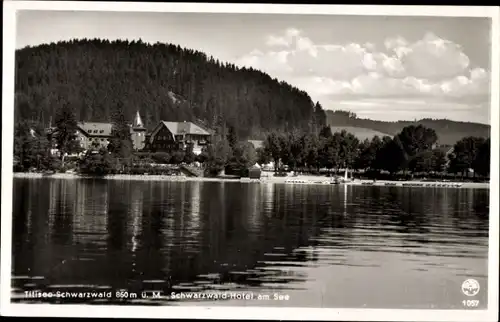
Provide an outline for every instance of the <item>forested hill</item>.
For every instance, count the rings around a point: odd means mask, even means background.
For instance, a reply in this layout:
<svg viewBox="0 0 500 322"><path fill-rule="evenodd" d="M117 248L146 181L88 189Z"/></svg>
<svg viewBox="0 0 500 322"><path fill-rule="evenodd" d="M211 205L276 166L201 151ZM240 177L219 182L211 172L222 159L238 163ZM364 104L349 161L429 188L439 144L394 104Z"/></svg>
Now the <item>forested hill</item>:
<svg viewBox="0 0 500 322"><path fill-rule="evenodd" d="M326 124L326 115L319 104L313 104L308 94L257 70L238 68L234 65L223 63L203 53L168 44L147 44L140 41L123 41L91 40L83 39L24 48L16 51L16 120L34 120L47 125L59 106L68 104L73 107L78 120L109 122L114 107L120 102L131 121L138 109L147 126L154 126L159 120L180 121L202 121L202 125L215 130L221 130L229 125L234 126L240 136L257 138L270 130L299 128L307 130L321 127Z"/></svg>
<svg viewBox="0 0 500 322"><path fill-rule="evenodd" d="M365 131L368 129L385 133L392 136L397 134L405 127L409 125L415 125L420 124L426 127L434 129L439 139L440 144L452 145L464 137L469 136L481 137L486 138L490 136L490 125L467 122L460 122L443 119L424 119L413 121L408 121L388 122L365 119L358 118L354 113L338 110L340 111L326 111L328 125L336 127L341 126L355 128L361 128ZM350 132L356 132L354 130Z"/></svg>

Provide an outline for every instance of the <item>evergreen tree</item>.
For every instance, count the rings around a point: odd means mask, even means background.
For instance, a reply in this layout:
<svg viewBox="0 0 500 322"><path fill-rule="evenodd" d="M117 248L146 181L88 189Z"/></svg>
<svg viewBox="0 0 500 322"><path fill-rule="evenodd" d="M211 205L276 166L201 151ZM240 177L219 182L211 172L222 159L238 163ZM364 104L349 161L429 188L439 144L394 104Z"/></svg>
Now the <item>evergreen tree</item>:
<svg viewBox="0 0 500 322"><path fill-rule="evenodd" d="M281 141L280 136L277 132L271 132L266 138L264 142L264 145L265 153L270 156L274 163L275 171L276 173L279 169L279 165L282 153L282 145Z"/></svg>
<svg viewBox="0 0 500 322"><path fill-rule="evenodd" d="M393 175L402 170L406 168L408 159L402 143L397 136L394 138L386 141L384 145L381 149L377 157L377 162L382 170L385 170L389 172Z"/></svg>
<svg viewBox="0 0 500 322"><path fill-rule="evenodd" d="M110 141L108 145L108 150L112 155L115 159L116 165L120 168L130 165L133 151L133 145L131 137L131 130L130 125L127 121L124 111L124 105L120 100L116 105L112 115L112 126L111 137Z"/></svg>
<svg viewBox="0 0 500 322"><path fill-rule="evenodd" d="M323 126L320 131L319 133L319 137L322 139L327 139L332 137L333 136L332 131L330 126Z"/></svg>
<svg viewBox="0 0 500 322"><path fill-rule="evenodd" d="M77 131L77 123L75 115L69 104L70 103L65 102L58 110L55 117L56 133L56 137L57 147L60 151L62 166L64 165L65 156L74 152L78 152L80 145L77 139L76 133Z"/></svg>
<svg viewBox="0 0 500 322"><path fill-rule="evenodd" d="M432 159L431 166L431 171L439 173L444 172L446 169L447 163L448 161L444 152L439 150L435 150L432 154L431 159Z"/></svg>
<svg viewBox="0 0 500 322"><path fill-rule="evenodd" d="M269 152L264 148L261 147L256 149L256 153L257 161L258 164L263 165L267 164L271 161L271 157L270 156L267 152Z"/></svg>
<svg viewBox="0 0 500 322"><path fill-rule="evenodd" d="M257 157L257 152L253 144L249 142L243 142L241 143L240 144L240 148L242 152L242 160L244 161L244 165L246 169L247 169L256 164L258 156Z"/></svg>
<svg viewBox="0 0 500 322"><path fill-rule="evenodd" d="M235 148L238 142L238 139L236 131L233 125L229 125L228 128L227 140L229 144L229 146L233 149Z"/></svg>
<svg viewBox="0 0 500 322"><path fill-rule="evenodd" d="M321 149L321 142L315 134L309 134L305 139L306 144L305 145L306 148L305 161L306 166L310 169L319 169L321 162L320 164L321 157L320 153Z"/></svg>
<svg viewBox="0 0 500 322"><path fill-rule="evenodd" d="M80 173L88 175L92 175L103 176L109 174L113 172L113 161L108 152L105 148L99 149L92 148L92 149L87 150L83 158L79 162L79 169Z"/></svg>
<svg viewBox="0 0 500 322"><path fill-rule="evenodd" d="M231 149L227 141L228 140L220 140L213 145L209 145L207 149L207 157L205 163L206 164L205 168L207 176L215 176L227 166L228 158L231 154Z"/></svg>
<svg viewBox="0 0 500 322"><path fill-rule="evenodd" d="M491 151L491 141L489 137L483 144L481 144L479 148L473 164L474 171L481 175L485 176L489 176L490 172L490 161L491 155L490 157Z"/></svg>
<svg viewBox="0 0 500 322"><path fill-rule="evenodd" d="M193 145L191 144L189 144L186 149L185 153L184 154L183 162L189 164L195 161L196 157L196 156L193 151Z"/></svg>
<svg viewBox="0 0 500 322"><path fill-rule="evenodd" d="M360 142L359 150L360 148L360 153L354 165L354 168L359 169L366 169L370 168L375 158L375 154L372 149L371 143L369 139L365 139L361 144Z"/></svg>
<svg viewBox="0 0 500 322"><path fill-rule="evenodd" d="M340 163L347 168L352 168L359 153L359 140L352 134L344 130L340 132L339 143L340 149L339 153Z"/></svg>
<svg viewBox="0 0 500 322"><path fill-rule="evenodd" d="M451 172L465 174L470 169L474 168L475 162L479 154L480 149L486 141L486 140L480 137L474 137L465 137L460 140L454 145L452 154L450 157L450 168Z"/></svg>
<svg viewBox="0 0 500 322"><path fill-rule="evenodd" d="M429 172L433 171L433 151L423 151L414 156L409 162L409 169L414 173L424 172Z"/></svg>

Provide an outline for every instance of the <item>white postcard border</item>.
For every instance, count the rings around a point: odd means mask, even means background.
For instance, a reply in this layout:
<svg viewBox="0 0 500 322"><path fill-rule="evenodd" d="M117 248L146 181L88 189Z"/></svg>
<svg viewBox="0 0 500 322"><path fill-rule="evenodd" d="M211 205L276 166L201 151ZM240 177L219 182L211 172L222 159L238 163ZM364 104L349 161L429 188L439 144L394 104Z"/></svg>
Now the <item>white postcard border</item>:
<svg viewBox="0 0 500 322"><path fill-rule="evenodd" d="M499 108L500 104L499 27L499 7L397 6L281 5L271 4L230 4L184 3L80 2L20 1L5 1L3 17L3 59L2 132L2 208L1 229L2 236L1 259L1 314L9 316L113 317L136 318L195 318L218 319L267 319L290 320L335 320L386 321L390 320L409 321L496 321L498 309L499 202L495 196L499 195ZM490 196L490 215L488 277L488 310L419 310L385 309L275 308L239 307L183 307L168 306L158 307L124 306L27 304L10 304L11 290L12 197L13 175L12 171L13 153L14 66L16 30L16 12L20 10L110 11L111 11L132 12L174 12L300 14L369 15L403 16L486 17L492 18L491 113L491 137L492 143Z"/></svg>

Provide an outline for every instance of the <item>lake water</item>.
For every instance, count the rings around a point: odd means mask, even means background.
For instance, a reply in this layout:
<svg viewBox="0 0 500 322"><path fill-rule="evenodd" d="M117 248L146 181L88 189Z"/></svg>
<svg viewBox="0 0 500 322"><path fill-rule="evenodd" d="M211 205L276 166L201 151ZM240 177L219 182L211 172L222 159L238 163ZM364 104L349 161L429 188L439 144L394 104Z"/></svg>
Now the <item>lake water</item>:
<svg viewBox="0 0 500 322"><path fill-rule="evenodd" d="M329 185L302 185L225 182L195 182L33 179L15 178L14 182L13 247L13 301L27 303L92 303L99 304L288 306L343 308L414 308L463 309L462 300L478 300L477 308L487 308L487 270L489 203L489 189L406 188ZM462 294L461 283L469 277L480 282L480 292L474 298ZM47 298L28 296L27 291L51 292L68 296ZM108 294L101 298L68 298L81 291L85 294Z"/></svg>

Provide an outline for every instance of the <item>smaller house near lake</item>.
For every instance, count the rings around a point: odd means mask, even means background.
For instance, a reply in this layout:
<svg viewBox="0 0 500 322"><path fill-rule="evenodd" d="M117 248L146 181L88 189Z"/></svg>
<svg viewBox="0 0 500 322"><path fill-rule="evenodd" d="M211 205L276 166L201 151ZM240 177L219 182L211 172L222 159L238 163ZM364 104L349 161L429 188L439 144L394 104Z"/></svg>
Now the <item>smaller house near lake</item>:
<svg viewBox="0 0 500 322"><path fill-rule="evenodd" d="M252 144L255 149L263 148L264 146L264 141L260 140L248 140L248 142Z"/></svg>
<svg viewBox="0 0 500 322"><path fill-rule="evenodd" d="M259 179L261 178L261 174L262 172L261 167L257 164L254 165L248 169L249 173L249 178L252 179Z"/></svg>

